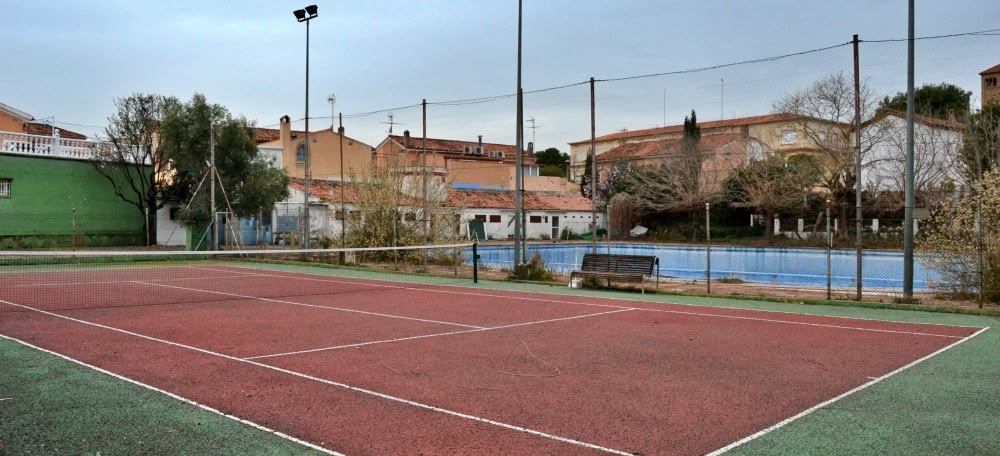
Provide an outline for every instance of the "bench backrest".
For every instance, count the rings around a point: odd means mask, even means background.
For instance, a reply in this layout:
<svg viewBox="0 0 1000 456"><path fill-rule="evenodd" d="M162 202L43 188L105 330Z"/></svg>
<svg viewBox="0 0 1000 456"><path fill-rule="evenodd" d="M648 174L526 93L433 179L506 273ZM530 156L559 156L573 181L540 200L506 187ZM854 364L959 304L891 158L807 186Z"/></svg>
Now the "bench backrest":
<svg viewBox="0 0 1000 456"><path fill-rule="evenodd" d="M616 254L599 254L589 253L584 255L581 270L585 271L623 273L632 273L648 275L653 275L654 265L658 264L658 258L654 256L624 255Z"/></svg>

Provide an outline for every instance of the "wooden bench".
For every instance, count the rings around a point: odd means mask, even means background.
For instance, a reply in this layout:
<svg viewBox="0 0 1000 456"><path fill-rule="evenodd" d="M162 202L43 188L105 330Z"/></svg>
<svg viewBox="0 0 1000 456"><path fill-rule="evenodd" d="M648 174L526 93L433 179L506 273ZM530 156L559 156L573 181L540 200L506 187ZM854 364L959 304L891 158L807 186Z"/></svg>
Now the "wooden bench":
<svg viewBox="0 0 1000 456"><path fill-rule="evenodd" d="M574 278L606 279L609 288L613 282L643 283L646 277L655 277L658 285L659 269L659 262L656 256L625 255L617 254L599 254L589 253L584 255L581 268L571 272L570 281L571 286ZM643 294L645 288L640 286Z"/></svg>

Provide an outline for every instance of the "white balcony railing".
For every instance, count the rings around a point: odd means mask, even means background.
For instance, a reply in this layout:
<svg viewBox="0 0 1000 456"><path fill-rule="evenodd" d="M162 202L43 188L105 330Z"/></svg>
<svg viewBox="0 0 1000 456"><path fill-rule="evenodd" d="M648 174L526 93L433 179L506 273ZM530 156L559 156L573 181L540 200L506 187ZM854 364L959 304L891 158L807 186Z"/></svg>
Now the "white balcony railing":
<svg viewBox="0 0 1000 456"><path fill-rule="evenodd" d="M0 132L0 153L18 155L91 161L96 159L100 153L109 151L113 146L107 142L60 138L57 129L53 136L45 136L8 132Z"/></svg>

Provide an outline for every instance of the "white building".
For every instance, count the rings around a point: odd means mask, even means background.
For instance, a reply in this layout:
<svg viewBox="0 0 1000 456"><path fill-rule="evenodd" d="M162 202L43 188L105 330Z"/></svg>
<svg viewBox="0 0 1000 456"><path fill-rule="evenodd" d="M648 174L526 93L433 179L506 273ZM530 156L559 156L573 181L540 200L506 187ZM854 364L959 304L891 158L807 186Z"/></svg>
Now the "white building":
<svg viewBox="0 0 1000 456"><path fill-rule="evenodd" d="M558 239L564 231L580 234L591 231L591 201L577 194L532 192L525 193L522 204L525 214L525 239ZM461 235L465 238L470 238L469 223L475 221L482 222L485 236L489 240L504 240L513 238L514 229L513 220L515 212L514 193L509 191L451 190L445 205L460 212L462 224ZM606 228L605 213L596 213L597 228Z"/></svg>
<svg viewBox="0 0 1000 456"><path fill-rule="evenodd" d="M935 190L961 179L958 162L964 125L954 120L944 120L926 116L916 115L914 125L914 187L917 193ZM906 114L898 111L885 111L864 124L866 129L878 128L880 140L867 152L861 174L863 189L872 192L903 192L906 151Z"/></svg>

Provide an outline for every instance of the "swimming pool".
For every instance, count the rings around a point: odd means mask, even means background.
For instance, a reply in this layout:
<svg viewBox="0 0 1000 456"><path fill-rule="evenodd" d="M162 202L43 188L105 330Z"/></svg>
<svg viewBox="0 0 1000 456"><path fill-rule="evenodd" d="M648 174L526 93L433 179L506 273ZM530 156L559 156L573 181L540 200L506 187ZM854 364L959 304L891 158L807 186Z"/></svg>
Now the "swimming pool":
<svg viewBox="0 0 1000 456"><path fill-rule="evenodd" d="M789 285L826 286L826 249L726 247L713 246L711 250L712 279L737 279L747 282ZM598 244L598 252L603 253L658 256L660 263L660 276L703 281L706 277L706 248L702 246L688 246L633 244ZM903 252L866 250L862 254L863 288L903 289ZM527 246L529 259L538 252L548 269L564 273L578 268L584 254L591 252L591 244L557 244L553 245L531 245ZM832 287L856 287L856 258L854 250L833 250L831 254ZM513 246L479 246L482 265L509 269L513 263ZM929 290L931 283L939 280L939 274L925 268L918 255L914 263L914 290Z"/></svg>

